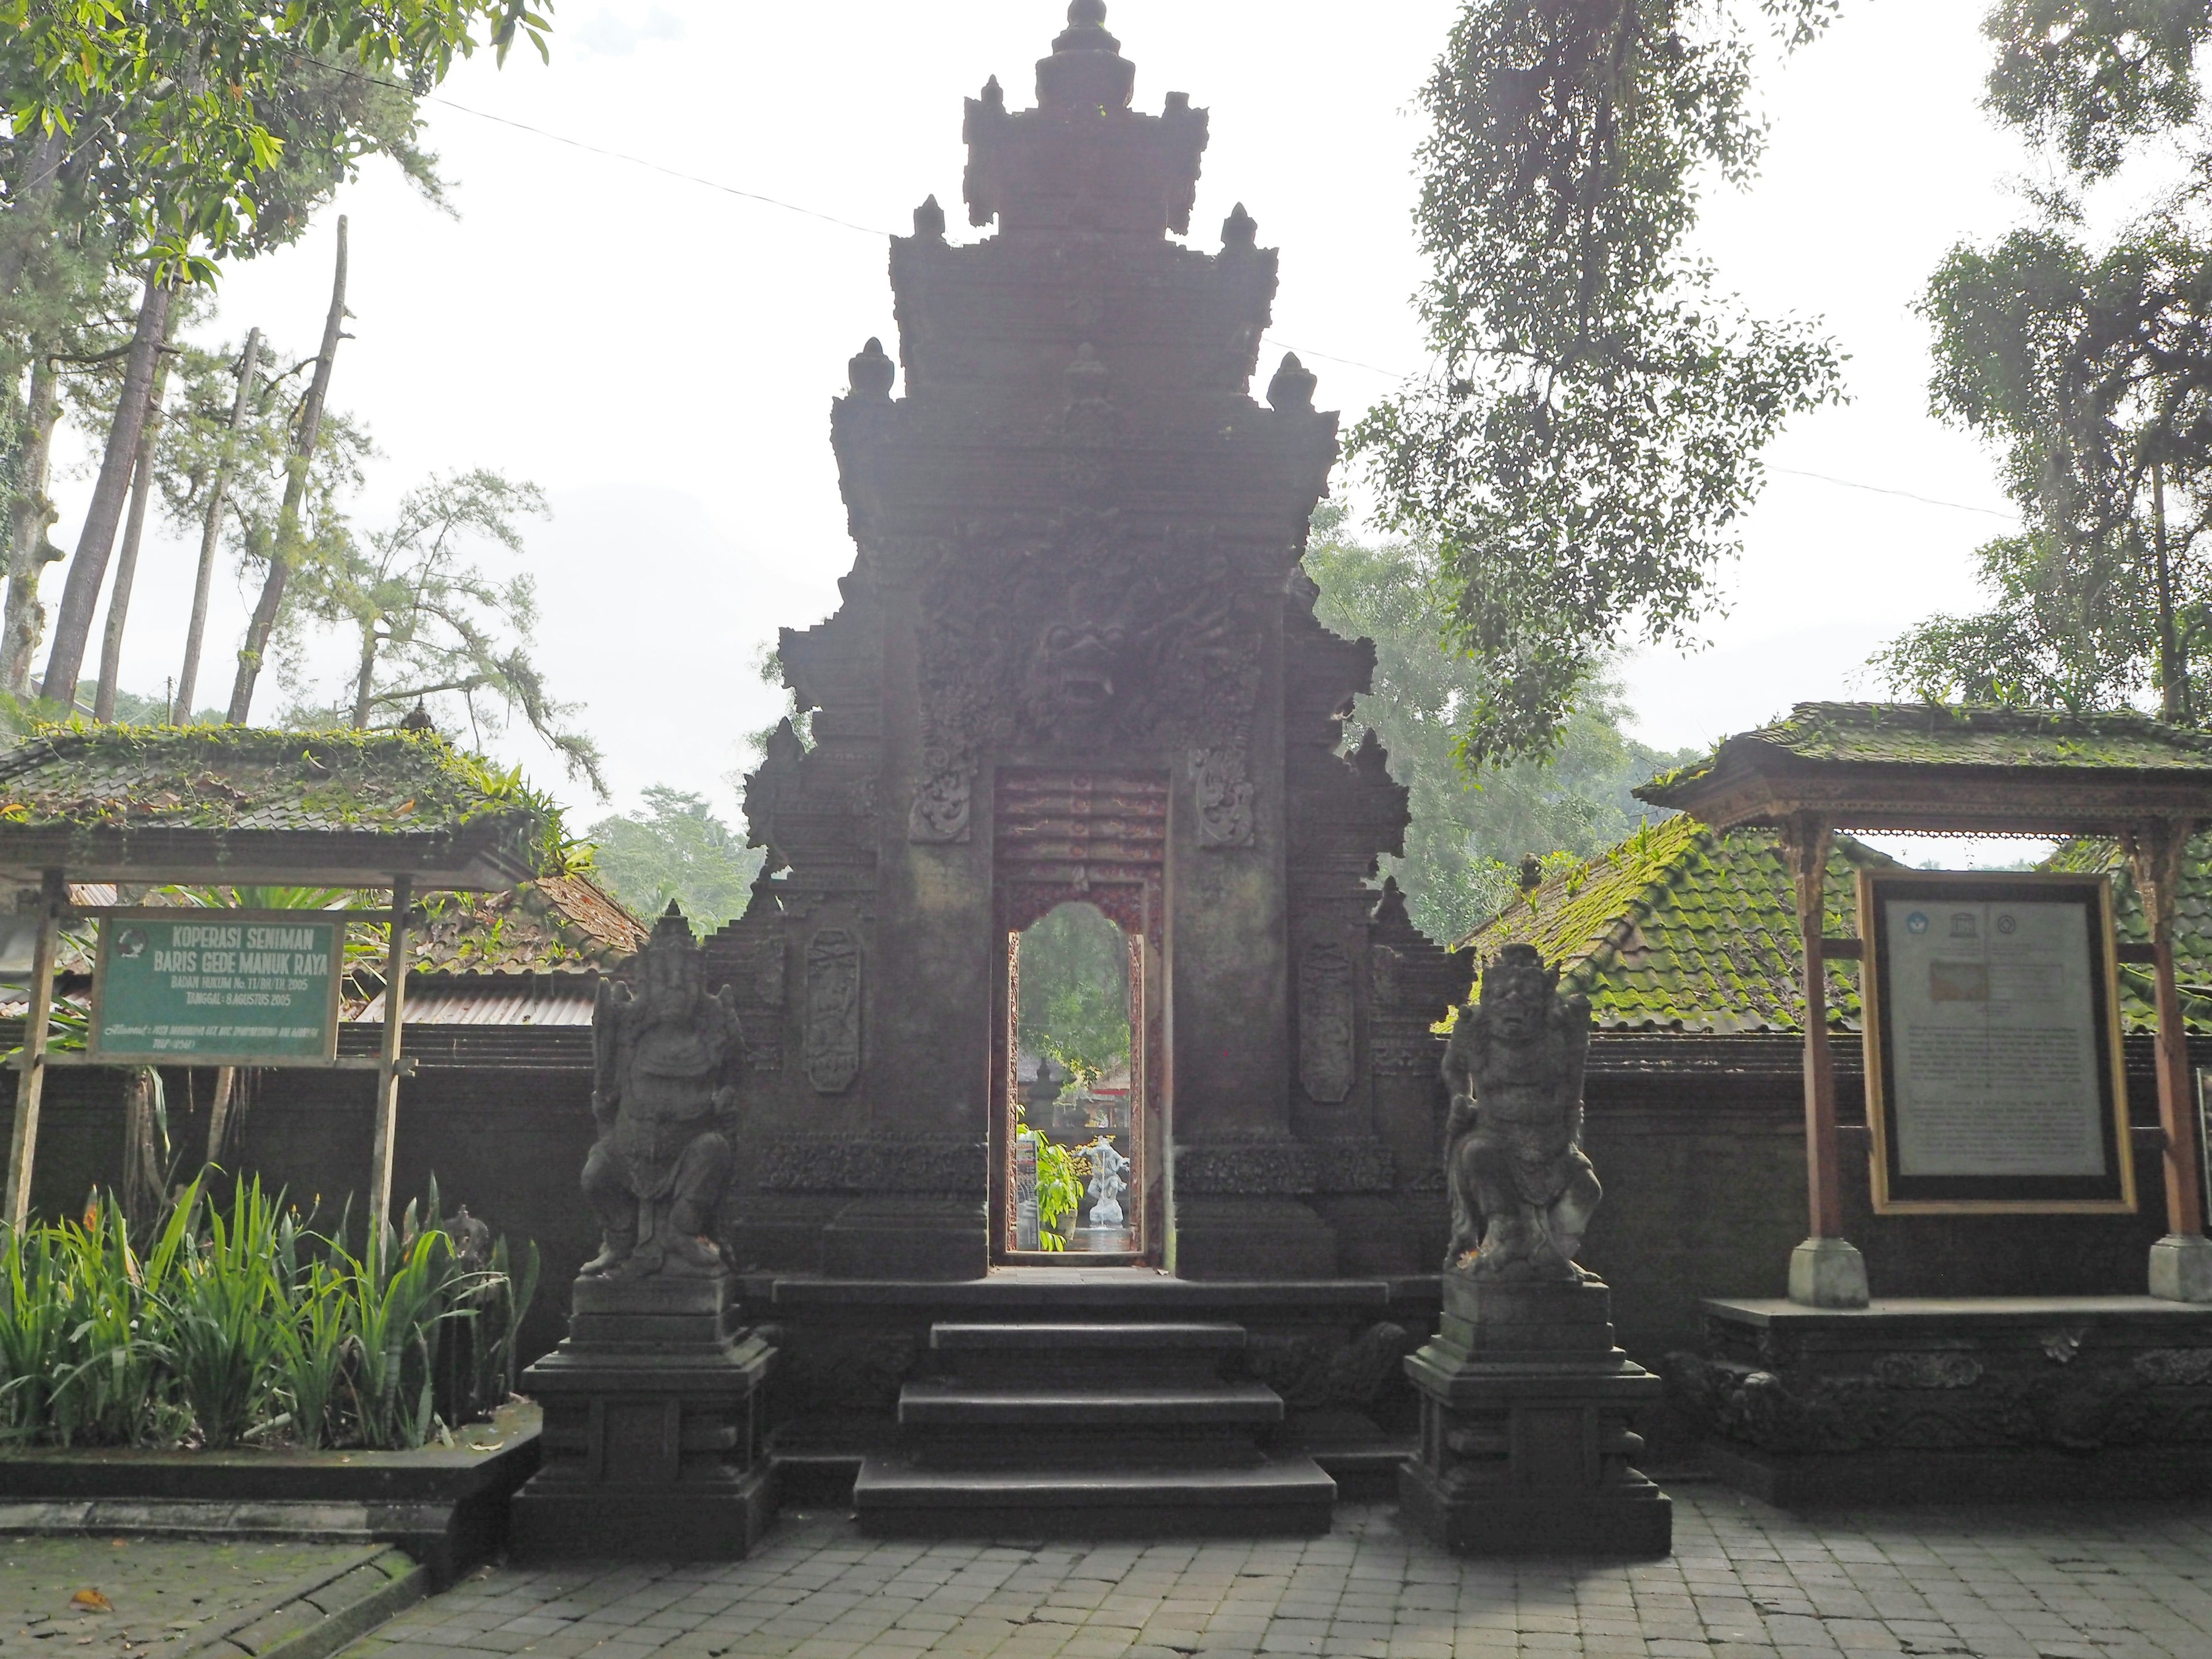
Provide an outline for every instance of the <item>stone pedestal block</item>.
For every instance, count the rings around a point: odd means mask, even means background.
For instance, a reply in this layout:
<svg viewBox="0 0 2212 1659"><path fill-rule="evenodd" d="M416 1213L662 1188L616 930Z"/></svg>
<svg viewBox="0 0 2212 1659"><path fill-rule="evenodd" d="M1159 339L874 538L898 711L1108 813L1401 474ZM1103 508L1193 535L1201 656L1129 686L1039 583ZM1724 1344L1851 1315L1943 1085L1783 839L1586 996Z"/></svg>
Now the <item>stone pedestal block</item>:
<svg viewBox="0 0 2212 1659"><path fill-rule="evenodd" d="M1338 1246L1336 1232L1305 1203L1286 1199L1179 1194L1176 1202L1176 1274L1190 1279L1328 1279L1336 1274Z"/></svg>
<svg viewBox="0 0 2212 1659"><path fill-rule="evenodd" d="M522 1387L544 1407L544 1466L514 1498L510 1545L516 1556L537 1558L585 1554L665 1559L742 1558L765 1528L770 1510L761 1442L760 1395L775 1351L757 1334L735 1329L731 1280L718 1278L579 1279L574 1287L570 1335L556 1352L525 1371Z"/></svg>
<svg viewBox="0 0 2212 1659"><path fill-rule="evenodd" d="M848 1204L822 1231L822 1271L830 1279L895 1279L933 1281L981 1279L990 1271L988 1212L982 1199L898 1195L859 1200Z"/></svg>
<svg viewBox="0 0 2212 1659"><path fill-rule="evenodd" d="M2148 1287L2150 1296L2164 1300L2194 1304L2212 1304L2212 1239L2201 1236L2169 1235L2153 1243L2149 1257Z"/></svg>
<svg viewBox="0 0 2212 1659"><path fill-rule="evenodd" d="M1462 1553L1664 1556L1671 1548L1671 1503L1632 1462L1644 1444L1631 1425L1637 1413L1656 1402L1664 1385L1614 1346L1607 1288L1592 1279L1577 1284L1498 1283L1451 1271L1443 1276L1444 1309L1438 1336L1404 1363L1422 1403L1419 1458L1401 1469L1399 1498L1408 1520L1446 1547Z"/></svg>

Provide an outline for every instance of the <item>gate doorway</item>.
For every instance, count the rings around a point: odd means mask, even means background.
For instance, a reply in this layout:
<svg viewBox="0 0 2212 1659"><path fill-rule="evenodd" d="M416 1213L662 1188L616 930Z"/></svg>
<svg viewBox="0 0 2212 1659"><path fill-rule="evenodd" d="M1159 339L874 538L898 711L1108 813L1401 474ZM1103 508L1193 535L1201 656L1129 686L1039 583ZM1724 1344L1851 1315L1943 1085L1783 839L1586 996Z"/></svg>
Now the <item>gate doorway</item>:
<svg viewBox="0 0 2212 1659"><path fill-rule="evenodd" d="M1161 947L1166 783L1164 776L1024 769L1002 769L997 780L994 899L998 1001L994 1022L992 1258L1005 1264L1085 1266L1158 1261L1164 1231Z"/></svg>

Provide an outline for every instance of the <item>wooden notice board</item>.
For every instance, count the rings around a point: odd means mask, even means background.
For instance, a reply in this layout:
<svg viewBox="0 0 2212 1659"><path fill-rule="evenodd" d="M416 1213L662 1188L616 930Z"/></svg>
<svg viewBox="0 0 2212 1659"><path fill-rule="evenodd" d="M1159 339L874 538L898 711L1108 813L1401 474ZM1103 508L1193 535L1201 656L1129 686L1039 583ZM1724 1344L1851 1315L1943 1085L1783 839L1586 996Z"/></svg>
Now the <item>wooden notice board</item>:
<svg viewBox="0 0 2212 1659"><path fill-rule="evenodd" d="M1867 1085L1874 1205L1877 1212L2129 1212L2137 1208L2126 1106L2110 881L2104 876L2033 872L1931 872L1862 869L1858 878Z"/></svg>
<svg viewBox="0 0 2212 1659"><path fill-rule="evenodd" d="M347 922L344 913L312 910L179 909L159 915L103 915L100 920L88 1049L94 1062L206 1062L258 1065L327 1061L335 1057Z"/></svg>

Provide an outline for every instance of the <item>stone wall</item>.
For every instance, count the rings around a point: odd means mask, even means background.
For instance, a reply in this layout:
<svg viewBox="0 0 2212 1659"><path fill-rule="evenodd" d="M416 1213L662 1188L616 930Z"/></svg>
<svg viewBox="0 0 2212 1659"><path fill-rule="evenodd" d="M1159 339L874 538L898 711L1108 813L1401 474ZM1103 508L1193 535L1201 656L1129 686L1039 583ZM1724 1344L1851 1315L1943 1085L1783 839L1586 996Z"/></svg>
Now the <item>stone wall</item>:
<svg viewBox="0 0 2212 1659"><path fill-rule="evenodd" d="M1789 1252L1806 1232L1800 1084L1793 1040L1599 1036L1593 1044L1586 1144L1607 1192L1582 1259L1614 1287L1613 1312L1623 1346L1648 1364L1700 1339L1699 1297L1782 1296ZM396 1180L400 1194L420 1194L434 1171L447 1205L464 1202L500 1232L537 1239L544 1255L544 1289L527 1334L533 1351L557 1340L567 1281L597 1243L574 1190L591 1136L587 1030L413 1035L424 1069L403 1086ZM1865 1255L1877 1297L2140 1293L2148 1246L2164 1229L2148 1040L2130 1039L2130 1091L2142 1212L2133 1216L1875 1217L1871 1212L1856 1044L1838 1046L1847 1234ZM264 1073L245 1124L245 1162L298 1199L334 1209L366 1184L373 1080L368 1074ZM1360 1173L1324 1146L1321 1156L1276 1174L1328 1218L1338 1238L1340 1276L1389 1278L1431 1271L1441 1256L1443 1216L1440 1186L1417 1211L1399 1194L1364 1194ZM113 1073L56 1072L46 1091L33 1201L44 1213L75 1212L93 1185L120 1179L120 1083ZM180 1146L204 1146L209 1073L167 1073L172 1133ZM1219 1182L1263 1188L1268 1170L1216 1171ZM347 1049L373 1052L373 1028L348 1031ZM868 1156L874 1143L862 1136L846 1144L854 1157ZM2192 1046L2199 1064L2212 1064L2212 1039ZM1401 1193L1418 1193L1411 1169L1400 1172ZM902 1276L889 1259L876 1271Z"/></svg>

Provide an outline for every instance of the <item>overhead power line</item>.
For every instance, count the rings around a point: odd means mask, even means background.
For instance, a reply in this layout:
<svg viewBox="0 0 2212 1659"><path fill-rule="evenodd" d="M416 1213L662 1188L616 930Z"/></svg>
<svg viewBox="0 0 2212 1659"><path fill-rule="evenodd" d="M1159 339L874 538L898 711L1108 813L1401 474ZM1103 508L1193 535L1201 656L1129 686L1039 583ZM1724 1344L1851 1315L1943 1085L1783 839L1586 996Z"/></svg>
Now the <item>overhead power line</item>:
<svg viewBox="0 0 2212 1659"><path fill-rule="evenodd" d="M1844 488L1896 496L1929 505L1984 514L2017 522L2018 516L2015 513L1928 496L1907 490L1864 483L1802 469L1775 465L1768 469L1773 471L1816 480Z"/></svg>

